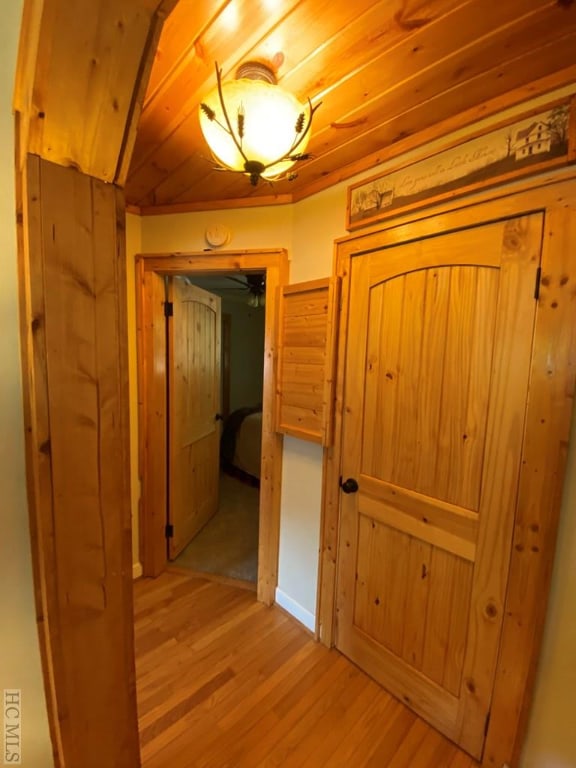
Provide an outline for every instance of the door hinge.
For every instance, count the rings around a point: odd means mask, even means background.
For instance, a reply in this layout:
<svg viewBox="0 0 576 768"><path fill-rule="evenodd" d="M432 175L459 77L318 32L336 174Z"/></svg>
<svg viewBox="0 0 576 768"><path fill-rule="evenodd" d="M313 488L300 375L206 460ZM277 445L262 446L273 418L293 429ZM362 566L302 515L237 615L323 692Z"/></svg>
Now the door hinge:
<svg viewBox="0 0 576 768"><path fill-rule="evenodd" d="M542 269L540 265L537 269L536 276L536 280L534 292L534 296L535 300L538 300L540 295L540 286Z"/></svg>
<svg viewBox="0 0 576 768"><path fill-rule="evenodd" d="M167 524L165 528L165 534L166 538L173 538L174 534L174 528L172 524Z"/></svg>
<svg viewBox="0 0 576 768"><path fill-rule="evenodd" d="M173 302L166 301L165 303L164 301L164 313L166 317L170 317L173 316Z"/></svg>

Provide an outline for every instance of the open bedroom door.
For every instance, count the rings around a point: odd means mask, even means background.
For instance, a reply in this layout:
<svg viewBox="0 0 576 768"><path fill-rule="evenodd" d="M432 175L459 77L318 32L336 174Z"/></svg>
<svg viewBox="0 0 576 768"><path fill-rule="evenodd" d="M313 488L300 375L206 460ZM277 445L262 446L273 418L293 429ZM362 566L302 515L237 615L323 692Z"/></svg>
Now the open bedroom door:
<svg viewBox="0 0 576 768"><path fill-rule="evenodd" d="M220 416L221 303L219 297L189 283L185 277L175 276L168 279L167 301L168 375L168 508L167 534L169 559L173 560L218 510Z"/></svg>

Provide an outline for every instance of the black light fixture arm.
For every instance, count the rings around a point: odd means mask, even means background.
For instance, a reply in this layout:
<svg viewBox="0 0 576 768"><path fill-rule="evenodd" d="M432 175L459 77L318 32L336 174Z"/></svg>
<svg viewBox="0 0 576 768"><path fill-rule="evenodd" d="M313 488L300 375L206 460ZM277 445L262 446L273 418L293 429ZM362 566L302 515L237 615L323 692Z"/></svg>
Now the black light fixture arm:
<svg viewBox="0 0 576 768"><path fill-rule="evenodd" d="M230 121L223 97L221 77L222 72L217 63L215 63L217 82L218 94L223 113L227 126L227 131L233 140L237 148L244 159L245 163L249 162L247 157L245 154L241 144L238 140L235 134Z"/></svg>

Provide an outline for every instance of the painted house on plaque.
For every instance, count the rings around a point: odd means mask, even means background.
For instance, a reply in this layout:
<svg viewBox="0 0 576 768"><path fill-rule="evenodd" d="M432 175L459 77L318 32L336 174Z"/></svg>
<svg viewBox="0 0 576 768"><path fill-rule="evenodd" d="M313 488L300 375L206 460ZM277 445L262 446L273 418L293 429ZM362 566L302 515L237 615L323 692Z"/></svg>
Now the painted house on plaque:
<svg viewBox="0 0 576 768"><path fill-rule="evenodd" d="M541 121L531 123L528 127L518 131L514 147L516 160L520 160L533 155L541 153L547 153L551 151L552 137L550 127L545 123Z"/></svg>
<svg viewBox="0 0 576 768"><path fill-rule="evenodd" d="M374 212L391 205L394 198L394 189L380 189L376 183L369 191L363 190L355 197L353 205L353 214L367 214Z"/></svg>

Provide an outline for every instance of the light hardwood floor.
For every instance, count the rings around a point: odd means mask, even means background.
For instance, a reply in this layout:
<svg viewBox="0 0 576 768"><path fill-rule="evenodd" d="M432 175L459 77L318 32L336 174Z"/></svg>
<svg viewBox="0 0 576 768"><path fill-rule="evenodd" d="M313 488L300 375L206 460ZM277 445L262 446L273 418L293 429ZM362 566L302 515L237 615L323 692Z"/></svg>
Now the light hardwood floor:
<svg viewBox="0 0 576 768"><path fill-rule="evenodd" d="M278 607L268 608L256 602L253 592L182 573L166 573L157 579L135 582L136 662L140 732L143 768L345 768L474 768L478 764L409 711L339 653L316 643L308 632Z"/></svg>

